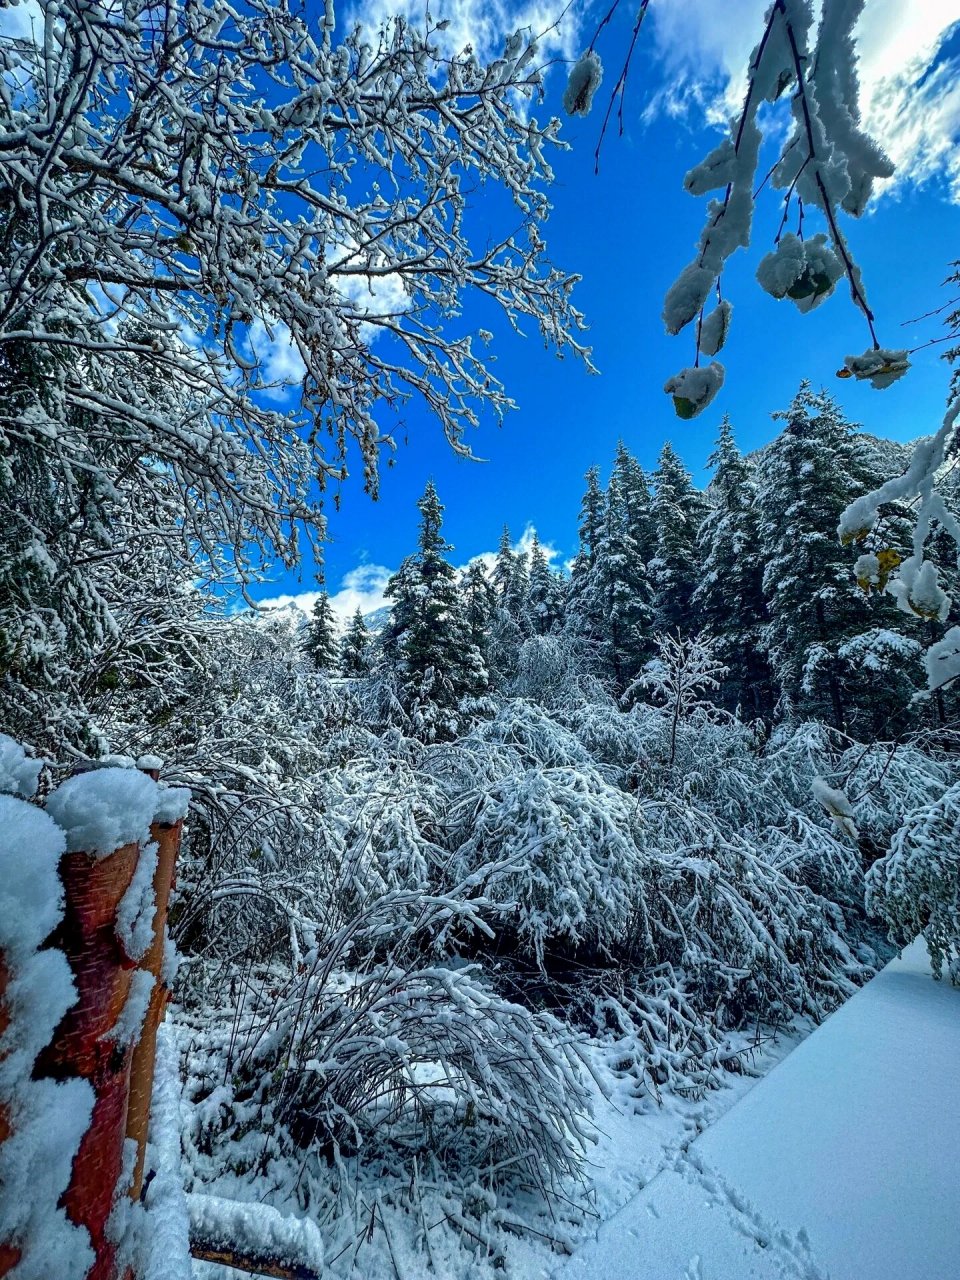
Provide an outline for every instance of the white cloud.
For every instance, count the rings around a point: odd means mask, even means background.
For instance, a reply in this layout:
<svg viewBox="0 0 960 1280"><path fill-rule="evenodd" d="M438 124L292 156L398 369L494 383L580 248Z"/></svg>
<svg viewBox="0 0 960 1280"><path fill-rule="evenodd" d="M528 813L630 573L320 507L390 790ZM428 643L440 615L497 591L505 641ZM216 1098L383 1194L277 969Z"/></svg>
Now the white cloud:
<svg viewBox="0 0 960 1280"><path fill-rule="evenodd" d="M368 316L373 320L393 316L408 310L412 304L401 273L392 271L382 275L366 274L357 270L360 266L381 268L389 264L384 256L356 250L356 246L348 243L328 252L329 271L331 282L354 314ZM362 323L360 327L360 339L368 344L373 342L383 330L377 323ZM336 269L341 266L351 266L357 273L348 273Z"/></svg>
<svg viewBox="0 0 960 1280"><path fill-rule="evenodd" d="M305 372L305 366L285 324L274 321L269 330L261 318L256 318L249 329L248 340L252 353L260 362L262 375L267 382L275 385L268 388L267 394L273 398L285 398L288 389L301 383Z"/></svg>
<svg viewBox="0 0 960 1280"><path fill-rule="evenodd" d="M528 522L521 536L514 544L513 550L521 554L529 554L533 545L534 538L538 536L536 528L532 523ZM541 541L540 546L548 564L552 566L559 553L552 544Z"/></svg>
<svg viewBox="0 0 960 1280"><path fill-rule="evenodd" d="M860 45L864 116L868 126L899 167L891 186L907 181L919 185L940 177L948 183L953 199L960 202L960 57L940 55L951 28L960 21L960 0L916 0L908 5L899 0L871 0L861 21Z"/></svg>
<svg viewBox="0 0 960 1280"><path fill-rule="evenodd" d="M427 5L421 0L367 0L352 11L349 20L358 19L373 29L392 17L401 15L421 27L427 7L434 23L445 19L449 25L433 37L446 56L456 55L469 45L482 63L502 55L505 38L519 30L528 30L537 41L542 58L573 58L579 54L581 9L572 7L564 13L562 0L527 0L512 4L505 0L433 0Z"/></svg>
<svg viewBox="0 0 960 1280"><path fill-rule="evenodd" d="M897 172L886 189L893 192L904 183L920 185L938 177L947 181L954 199L960 199L960 57L942 55L943 46L960 17L960 0L869 0L857 29L864 124L897 164ZM730 0L722 5L713 0L674 0L669 4L651 7L652 46L667 79L646 110L648 114L700 112L711 123L722 123L739 109L743 93L747 60L760 35L768 0Z"/></svg>
<svg viewBox="0 0 960 1280"><path fill-rule="evenodd" d="M349 571L342 579L339 590L329 596L330 603L339 620L344 623L350 620L359 608L363 614L369 614L384 606L387 602L384 591L393 571L381 565L371 564L362 564ZM292 594L282 594L259 602L261 609L295 609L309 616L322 592L315 590Z"/></svg>

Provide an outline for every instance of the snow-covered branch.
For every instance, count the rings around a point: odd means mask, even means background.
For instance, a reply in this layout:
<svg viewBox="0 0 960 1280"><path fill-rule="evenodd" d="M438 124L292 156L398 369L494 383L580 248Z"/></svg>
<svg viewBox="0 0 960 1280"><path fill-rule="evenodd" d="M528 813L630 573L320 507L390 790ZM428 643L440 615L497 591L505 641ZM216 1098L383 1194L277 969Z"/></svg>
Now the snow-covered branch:
<svg viewBox="0 0 960 1280"><path fill-rule="evenodd" d="M445 59L431 34L397 18L371 40L360 26L336 38L332 4L315 20L272 1L86 5L74 0L42 0L36 41L0 37L0 343L38 344L81 360L110 347L177 391L199 413L230 425L240 443L276 480L268 502L292 520L318 520L309 480L342 476L350 437L359 443L368 487L376 489L377 454L386 440L382 411L412 395L423 396L455 449L468 451L464 436L486 407L501 415L513 403L468 334L447 332L465 291L482 292L515 328L529 320L548 342L589 358L577 335L584 325L569 296L577 278L550 265L538 227L547 215L548 150L558 144L556 121L541 126L527 111L540 89L536 44L518 35L507 40L503 57L483 67L469 51ZM464 224L470 188L491 181L509 191L517 211L516 227L478 254ZM300 400L295 410L280 412L259 395L271 381L271 361L250 345L258 336L286 351ZM88 408L88 375L65 388L66 405ZM150 402L127 386L121 398L136 421Z"/></svg>

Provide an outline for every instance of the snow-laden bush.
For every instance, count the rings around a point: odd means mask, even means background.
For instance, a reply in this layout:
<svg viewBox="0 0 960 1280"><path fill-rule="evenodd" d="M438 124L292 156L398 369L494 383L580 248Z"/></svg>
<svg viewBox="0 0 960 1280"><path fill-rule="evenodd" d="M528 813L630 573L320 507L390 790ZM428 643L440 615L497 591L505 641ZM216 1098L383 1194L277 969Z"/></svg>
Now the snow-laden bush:
<svg viewBox="0 0 960 1280"><path fill-rule="evenodd" d="M603 683L590 671L591 657L585 644L566 633L529 636L519 648L516 673L507 686L512 698L525 699L551 709L588 705L603 699Z"/></svg>
<svg viewBox="0 0 960 1280"><path fill-rule="evenodd" d="M386 761L374 758L357 762L352 768L341 770L324 795L327 812L324 829L331 861L339 864L337 872L339 890L345 909L391 890L431 890L448 858L436 839L447 802L441 787L405 760L394 757Z"/></svg>
<svg viewBox="0 0 960 1280"><path fill-rule="evenodd" d="M940 978L945 964L952 982L960 984L960 786L958 782L937 799L914 810L894 836L888 854L873 865L867 876L867 909L886 921L891 940L899 946L906 946L920 932L927 944L935 977Z"/></svg>
<svg viewBox="0 0 960 1280"><path fill-rule="evenodd" d="M205 1048L188 1070L188 1159L202 1181L216 1179L227 1168L240 1177L276 1158L318 1163L358 1151L368 1160L389 1149L393 1166L414 1170L418 1154L427 1153L449 1171L494 1186L520 1182L547 1194L576 1173L591 1134L580 1038L549 1016L535 1014L504 999L486 983L476 967L422 962L417 941L428 935L441 943L451 928L482 927L478 917L456 901L462 886L443 899L413 893L385 895L347 925L304 954L295 974L285 982L267 970L248 983L242 1009L202 1023ZM379 939L397 936L396 918L406 916L407 931L386 963L370 960Z"/></svg>
<svg viewBox="0 0 960 1280"><path fill-rule="evenodd" d="M938 799L950 781L950 769L912 743L881 743L864 746L853 744L846 748L837 762L837 775L848 780L847 786L861 838L870 840L873 845L886 848L894 834L913 811Z"/></svg>
<svg viewBox="0 0 960 1280"><path fill-rule="evenodd" d="M534 1014L500 997L473 967L455 969L440 965L414 970L384 964L339 986L318 987L309 977L293 992L291 1051L286 1055L277 1111L304 1141L337 1141L342 1147L386 1137L402 1145L420 1143L429 1132L432 1152L446 1164L508 1176L522 1171L530 1182L559 1180L576 1172L588 1132L582 1114L589 1105L574 1037L552 1018ZM304 1004L311 1012L301 1023L295 1015Z"/></svg>
<svg viewBox="0 0 960 1280"><path fill-rule="evenodd" d="M735 1027L748 1017L780 1022L802 1013L821 1016L842 1001L871 973L851 952L841 909L773 865L755 841L725 829L709 815L681 803L645 803L641 815L646 849L659 849L648 892L630 944L639 959L652 966L666 962L685 974L701 1009L719 1008L721 1023Z"/></svg>
<svg viewBox="0 0 960 1280"><path fill-rule="evenodd" d="M504 868L494 875L487 891L509 929L541 966L549 946L607 951L621 939L629 923L640 884L641 857L632 836L634 805L626 795L610 786L592 769L561 766L520 769L461 800L457 816L467 834L455 857L462 876L483 864L500 861Z"/></svg>
<svg viewBox="0 0 960 1280"><path fill-rule="evenodd" d="M565 728L543 708L523 698L516 698L505 702L498 709L494 718L475 727L467 740L472 743L498 745L512 748L524 765L535 767L590 767L592 763L588 752L575 735Z"/></svg>
<svg viewBox="0 0 960 1280"><path fill-rule="evenodd" d="M642 802L638 837L644 851L644 881L628 936L614 962L596 972L583 985L577 1001L611 1045L616 1068L637 1077L639 1087L699 1093L716 1081L720 1069L741 1070L743 1055L763 1029L787 1024L799 1015L821 1019L875 972L879 957L866 941L859 941L841 907L793 876L794 866L776 864L784 849L775 847L768 858L752 833L740 835L715 817L680 800Z"/></svg>
<svg viewBox="0 0 960 1280"><path fill-rule="evenodd" d="M628 714L622 713L613 702L594 701L564 711L563 721L583 746L594 763L610 781L623 789L628 789L642 771L645 775L650 765L650 737L645 719L647 708L639 704ZM658 732L662 725L662 716L656 715L655 720Z"/></svg>

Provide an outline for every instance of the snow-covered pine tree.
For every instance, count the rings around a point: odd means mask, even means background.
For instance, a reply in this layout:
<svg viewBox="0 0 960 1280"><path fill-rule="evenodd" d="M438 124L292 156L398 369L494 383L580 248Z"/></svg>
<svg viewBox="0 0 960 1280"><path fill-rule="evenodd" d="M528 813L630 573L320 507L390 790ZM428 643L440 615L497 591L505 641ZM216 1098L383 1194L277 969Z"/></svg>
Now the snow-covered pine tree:
<svg viewBox="0 0 960 1280"><path fill-rule="evenodd" d="M536 532L534 532L529 555L529 567L527 585L526 611L532 633L539 635L548 634L558 628L562 622L565 590L563 581L550 567Z"/></svg>
<svg viewBox="0 0 960 1280"><path fill-rule="evenodd" d="M716 656L726 667L716 699L730 711L738 709L744 718L771 717L775 702L763 631L769 616L763 590L763 559L753 470L736 445L729 417L724 416L714 452L707 462L714 472L707 494L709 506L698 536L701 573L692 601L698 624L716 639Z"/></svg>
<svg viewBox="0 0 960 1280"><path fill-rule="evenodd" d="M621 439L617 445L611 480L617 487L624 505L628 536L644 564L649 564L656 552L656 530L653 519L649 479L637 460L629 451Z"/></svg>
<svg viewBox="0 0 960 1280"><path fill-rule="evenodd" d="M352 678L358 678L369 674L371 665L371 636L361 610L357 608L346 629L342 639L340 650L340 666L343 675Z"/></svg>
<svg viewBox="0 0 960 1280"><path fill-rule="evenodd" d="M591 466L585 476L587 486L581 503L578 529L579 541L579 554L588 566L592 565L595 558L606 506L605 494L600 482L600 474L598 466Z"/></svg>
<svg viewBox="0 0 960 1280"><path fill-rule="evenodd" d="M514 551L509 527L504 524L490 577L494 606L490 627L488 657L491 675L498 688L516 674L520 647L531 632L530 621L527 610L527 595L528 585L525 555Z"/></svg>
<svg viewBox="0 0 960 1280"><path fill-rule="evenodd" d="M599 468L594 464L585 474L586 488L581 502L578 527L578 549L571 568L571 578L568 593L568 604L581 620L586 616L585 606L582 598L588 589L588 575L595 561L606 504L605 493L601 484Z"/></svg>
<svg viewBox="0 0 960 1280"><path fill-rule="evenodd" d="M451 548L442 535L443 508L431 479L417 505L421 515L417 551L405 559L384 592L392 602L391 617L383 635L382 648L384 661L397 678L397 694L402 708L409 717L415 732L428 740L453 736L459 727L458 708L465 697L482 695L488 685L488 675L479 651L472 642L463 607L456 570L444 556Z"/></svg>
<svg viewBox="0 0 960 1280"><path fill-rule="evenodd" d="M594 464L585 474L586 488L581 502L578 527L579 545L571 569L565 618L566 628L584 643L588 651L594 651L600 664L605 634L601 588L594 571L606 509L606 494L601 484L599 468Z"/></svg>
<svg viewBox="0 0 960 1280"><path fill-rule="evenodd" d="M465 615L471 641L482 654L487 648L497 608L497 594L487 569L482 560L478 559L470 562L462 574L461 581Z"/></svg>
<svg viewBox="0 0 960 1280"><path fill-rule="evenodd" d="M770 615L767 634L771 663L780 693L798 715L826 720L839 730L847 727L851 709L843 687L838 647L874 625L865 597L851 576L850 555L840 544L835 533L842 512L857 494L867 488L854 442L856 428L846 420L836 403L826 392L816 392L804 381L788 410L774 415L787 423L781 433L761 455L757 476L760 531L765 560L763 584Z"/></svg>
<svg viewBox="0 0 960 1280"><path fill-rule="evenodd" d="M615 470L607 490L604 518L601 525L594 563L589 573L596 591L595 610L603 636L604 657L612 675L617 693L624 693L649 655L653 612L647 570L640 547L634 538L628 495L621 488L622 476Z"/></svg>
<svg viewBox="0 0 960 1280"><path fill-rule="evenodd" d="M336 619L327 592L321 592L315 602L307 628L303 648L318 671L330 671L336 668L339 656L338 631Z"/></svg>
<svg viewBox="0 0 960 1280"><path fill-rule="evenodd" d="M663 446L653 478L654 492L652 504L652 514L656 532L656 554L648 567L653 597L654 624L657 631L687 633L695 629L691 609L692 596L702 575L697 540L705 509L704 497L693 486L690 474L668 440Z"/></svg>
<svg viewBox="0 0 960 1280"><path fill-rule="evenodd" d="M528 586L528 567L526 554L513 549L509 527L504 524L492 572L492 580L499 607L507 612L521 630L526 634L527 630L526 606Z"/></svg>
<svg viewBox="0 0 960 1280"><path fill-rule="evenodd" d="M620 443L608 489L601 489L596 467L587 472L587 487L581 507L580 548L574 563L570 587L568 611L570 630L593 645L601 674L612 683L618 693L624 693L648 655L652 617L651 596L644 556L652 541L648 490L643 472Z"/></svg>

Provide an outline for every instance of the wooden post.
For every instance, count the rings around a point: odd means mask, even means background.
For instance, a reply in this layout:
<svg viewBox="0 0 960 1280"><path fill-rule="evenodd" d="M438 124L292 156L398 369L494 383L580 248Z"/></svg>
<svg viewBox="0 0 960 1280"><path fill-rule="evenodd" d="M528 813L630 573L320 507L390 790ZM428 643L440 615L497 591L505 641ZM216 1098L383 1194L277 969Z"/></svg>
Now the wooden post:
<svg viewBox="0 0 960 1280"><path fill-rule="evenodd" d="M170 893L173 886L183 824L182 820L172 824L153 824L150 837L157 842L159 849L153 887L156 905L153 923L153 942L140 962L139 968L150 972L155 979L140 1038L133 1051L130 1076L129 1104L127 1113L126 1136L137 1143L137 1157L129 1193L134 1200L139 1199L142 1189L148 1125L154 1077L157 1029L163 1018L169 993L161 978L165 945L167 913Z"/></svg>
<svg viewBox="0 0 960 1280"><path fill-rule="evenodd" d="M37 1075L58 1079L80 1077L89 1080L95 1096L91 1125L81 1141L63 1204L71 1221L88 1229L96 1260L86 1280L116 1280L116 1246L105 1231L122 1170L132 1050L110 1037L128 997L134 966L126 956L116 933L117 908L133 877L140 853L139 844L128 844L103 859L83 852L65 853L59 869L65 892L65 916L50 939L67 956L77 991L78 1001L64 1016L50 1045L37 1057Z"/></svg>

